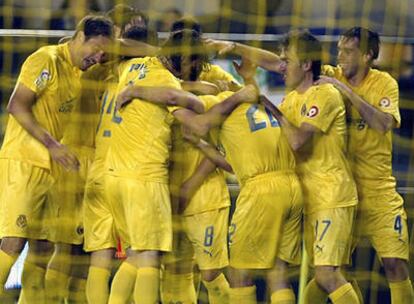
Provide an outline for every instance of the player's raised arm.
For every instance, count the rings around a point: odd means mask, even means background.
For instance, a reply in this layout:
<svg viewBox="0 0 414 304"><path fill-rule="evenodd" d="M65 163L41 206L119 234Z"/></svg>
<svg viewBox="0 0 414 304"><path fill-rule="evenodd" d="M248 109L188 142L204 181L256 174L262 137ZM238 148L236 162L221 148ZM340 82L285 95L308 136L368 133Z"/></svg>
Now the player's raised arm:
<svg viewBox="0 0 414 304"><path fill-rule="evenodd" d="M31 90L24 85L20 83L16 87L12 94L7 107L7 110L28 133L40 142L48 149L52 159L63 166L67 169L77 170L79 167L79 162L74 154L69 151L66 146L59 143L46 129L42 127L36 119L33 113L32 108L36 101L36 93Z"/></svg>
<svg viewBox="0 0 414 304"><path fill-rule="evenodd" d="M356 93L347 85L339 80L335 78L326 76L320 76L320 80L316 83L322 84L325 83L329 83L335 86L352 104L357 110L370 127L382 133L385 133L395 127L396 122L393 116L378 109L369 103ZM385 95L397 95L398 100L398 87L395 89L389 89L390 93ZM389 99L384 99L390 103Z"/></svg>
<svg viewBox="0 0 414 304"><path fill-rule="evenodd" d="M204 107L201 101L192 93L177 89L173 88L161 87L154 87L146 86L132 85L126 87L119 93L117 98L116 105L117 109L119 109L132 100L136 98L142 99L146 101L162 105L169 106L178 106L189 109L197 113L204 113Z"/></svg>
<svg viewBox="0 0 414 304"><path fill-rule="evenodd" d="M217 51L219 55L228 53L232 53L248 59L259 66L267 70L276 72L280 73L280 67L282 63L279 56L273 53L263 49L249 46L247 45L235 42L209 39L205 39L206 44Z"/></svg>

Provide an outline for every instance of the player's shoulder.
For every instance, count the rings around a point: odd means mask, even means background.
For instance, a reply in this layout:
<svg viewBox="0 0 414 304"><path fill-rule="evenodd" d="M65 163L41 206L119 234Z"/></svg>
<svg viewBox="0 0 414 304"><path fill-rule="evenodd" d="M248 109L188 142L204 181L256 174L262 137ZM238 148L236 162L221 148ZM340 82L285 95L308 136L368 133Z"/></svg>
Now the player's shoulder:
<svg viewBox="0 0 414 304"><path fill-rule="evenodd" d="M26 60L27 61L44 61L42 62L49 61L55 61L59 56L58 46L56 45L46 45L48 46L43 46L31 54L30 54Z"/></svg>
<svg viewBox="0 0 414 304"><path fill-rule="evenodd" d="M325 84L313 85L311 88L311 94L308 95L327 97L341 100L341 96L340 92L331 84L327 83Z"/></svg>
<svg viewBox="0 0 414 304"><path fill-rule="evenodd" d="M369 81L377 85L379 89L387 85L388 84L389 85L398 86L396 79L391 76L388 72L379 70L374 68L371 68L368 75Z"/></svg>

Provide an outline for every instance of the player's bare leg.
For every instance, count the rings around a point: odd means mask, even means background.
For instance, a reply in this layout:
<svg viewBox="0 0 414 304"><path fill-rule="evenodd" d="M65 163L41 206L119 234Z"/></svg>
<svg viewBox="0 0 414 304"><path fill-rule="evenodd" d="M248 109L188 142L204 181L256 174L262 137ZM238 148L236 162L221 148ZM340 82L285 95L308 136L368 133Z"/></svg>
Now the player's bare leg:
<svg viewBox="0 0 414 304"><path fill-rule="evenodd" d="M47 303L60 303L64 301L68 294L68 290L67 290L70 272L71 264L70 260L71 258L71 244L56 243L54 247L54 252L49 262L47 269L45 281L45 291L46 295Z"/></svg>
<svg viewBox="0 0 414 304"><path fill-rule="evenodd" d="M1 240L0 247L0 282L1 286L0 291L0 297L4 295L4 289L3 289L9 275L10 270L13 265L22 251L26 242L26 238L5 237Z"/></svg>
<svg viewBox="0 0 414 304"><path fill-rule="evenodd" d="M394 304L399 303L404 304L413 303L414 299L413 290L409 276L409 270L407 261L402 259L394 258L383 258L382 260L385 272L391 291L391 302Z"/></svg>
<svg viewBox="0 0 414 304"><path fill-rule="evenodd" d="M349 304L360 303L357 295L351 284L347 282L345 278L341 272L341 268L336 266L315 266L315 279L317 284L324 290L328 293L331 300L334 304L340 304L345 303Z"/></svg>
<svg viewBox="0 0 414 304"><path fill-rule="evenodd" d="M155 303L159 301L160 273L161 255L159 251L139 251L131 250L128 254L127 252L128 257L125 262L129 263L135 266L137 270L136 277L134 292L134 299L136 304L150 304Z"/></svg>
<svg viewBox="0 0 414 304"><path fill-rule="evenodd" d="M277 257L274 268L267 273L267 282L269 290L271 295L271 304L279 303L290 304L290 303L295 304L295 295L293 291L289 282L288 275L288 263L278 258Z"/></svg>
<svg viewBox="0 0 414 304"><path fill-rule="evenodd" d="M45 303L45 275L48 262L53 252L53 244L45 240L35 240L29 239L29 250L24 265L22 277L22 291L20 295L19 303Z"/></svg>
<svg viewBox="0 0 414 304"><path fill-rule="evenodd" d="M230 266L228 270L229 278L230 292L229 290L230 298L230 304L235 304L239 303L252 304L256 303L256 288L252 279L251 272L248 270L242 269L238 269L231 267Z"/></svg>

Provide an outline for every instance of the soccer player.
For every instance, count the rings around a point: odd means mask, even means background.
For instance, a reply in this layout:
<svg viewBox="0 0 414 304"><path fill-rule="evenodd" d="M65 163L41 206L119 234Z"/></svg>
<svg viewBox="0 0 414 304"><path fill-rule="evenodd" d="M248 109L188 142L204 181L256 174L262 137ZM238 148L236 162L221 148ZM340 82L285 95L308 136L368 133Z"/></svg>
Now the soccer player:
<svg viewBox="0 0 414 304"><path fill-rule="evenodd" d="M105 185L110 196L110 200L115 226L123 241L130 245L127 255L127 259L123 262L114 279L112 289L126 282L120 279L126 272L135 273L136 281L135 285L134 298L137 303L152 303L158 299L159 285L159 256L161 252L171 250L172 233L171 220L171 211L168 187L168 172L167 163L169 156L170 128L172 117L169 113L170 109L144 102L137 101L130 104L113 117L114 124L107 157L108 168L105 177ZM119 88L123 88L127 85L134 84L145 86L156 85L161 83L166 87L181 89L179 81L164 66L172 67L182 59L172 56L159 58L151 57L133 59L128 61L120 79ZM192 43L200 44L200 39L183 34L176 39ZM187 70L179 70L178 74L187 73Z"/></svg>
<svg viewBox="0 0 414 304"><path fill-rule="evenodd" d="M228 160L236 175L241 186L241 190L236 205L236 209L230 225L230 261L229 276L230 288L229 293L230 303L256 303L256 296L255 287L252 279L253 271L260 269L266 271L272 302L283 301L290 301L285 303L293 303L295 298L287 279L287 267L289 263L298 263L300 248L300 227L302 212L302 203L300 185L294 170L295 161L294 156L274 117L260 105L244 103L234 109L227 118L216 119L207 117L208 112L193 118L195 124L201 124L204 130L206 125L210 127L220 125L219 140ZM207 146L202 142L195 142L204 152ZM252 101L252 96L246 97L245 101ZM240 68L240 72L252 73ZM253 93L253 101L257 100ZM198 132L195 127L194 132Z"/></svg>
<svg viewBox="0 0 414 304"><path fill-rule="evenodd" d="M0 234L2 238L0 249L0 274L1 294L11 267L17 258L27 240L33 244L33 240L45 240L48 235L48 226L44 222L47 209L46 195L56 177L56 165L60 165L69 170L78 170L79 163L75 155L64 145L59 142L62 137L65 123L80 92L80 74L96 63L100 62L104 54L103 50L112 40L112 22L104 17L87 16L80 23L72 40L66 44L43 47L28 57L23 65L15 88L8 105L10 116L3 145L0 153L1 181L3 189L0 197L1 215ZM34 251L26 260L22 286L28 286L26 297L40 304L44 302L42 287L44 283L45 261L38 257L42 254Z"/></svg>
<svg viewBox="0 0 414 304"><path fill-rule="evenodd" d="M200 151L184 140L180 125L178 123L173 124L172 135L172 150L170 160L171 164L169 170L170 187L173 209L175 206L176 223L182 230L175 231L173 252L166 255L163 262L166 269L164 273L162 297L163 302L175 302L192 303L197 301L192 278L193 268L193 254L201 273L202 280L208 291L209 303L223 303L228 302L228 283L221 270L228 265L227 240L228 219L230 202L227 187L222 173L216 170L216 165L205 159ZM212 109L211 112L219 111L219 116L225 115L225 111L230 101L234 105L251 99L251 87L236 93L230 92L224 92L216 96L199 96L207 109ZM151 94L143 88L128 87L117 97L124 102L133 98L140 98L154 102L159 99L167 102L168 95L156 90ZM191 126L188 110L178 109L173 113L184 125ZM179 197L184 198L184 193L179 189L184 187L193 194L185 195L189 201L185 206L179 206ZM220 154L216 151L223 165L229 170L231 169ZM217 131L210 133L217 143ZM200 181L194 181L195 177ZM230 96L229 100L225 100Z"/></svg>
<svg viewBox="0 0 414 304"><path fill-rule="evenodd" d="M71 299L85 297L85 285L89 260L82 250L84 225L83 210L83 197L87 173L94 156L95 136L100 107L100 99L104 90L104 81L113 67L115 61L112 56L107 56L104 63L93 67L83 74L81 80L82 85L81 97L77 99L69 124L66 128L61 142L68 146L76 155L81 162L80 170L76 172L68 172L62 171L56 184L51 190L49 200L53 206L53 226L49 238L55 245L55 251L48 265L48 270L46 274L46 291L47 301L51 303L61 303L64 297ZM147 31L145 26L147 19L144 14L128 6L120 5L106 13L108 17L114 20L115 37L119 38L126 28L133 26L140 26L140 33L146 37ZM105 293L100 291L100 295Z"/></svg>
<svg viewBox="0 0 414 304"><path fill-rule="evenodd" d="M298 31L289 33L284 43L281 58L281 70L284 75L286 86L290 90L277 110L270 102L266 103L281 124L291 146L296 152L297 170L304 192L305 206L304 229L305 245L315 270L315 282L328 293L332 303L359 303L358 297L351 284L347 282L341 272L341 266L349 263L352 230L357 202L356 188L346 156L346 134L345 107L339 92L331 85L314 85L314 81L318 79L321 67L321 46L319 41L307 31ZM305 301L310 304L315 300L306 295L308 287L305 291Z"/></svg>
<svg viewBox="0 0 414 304"><path fill-rule="evenodd" d="M321 76L321 83L332 83L343 95L347 101L350 163L357 187L359 201L356 232L357 237L368 237L382 262L391 291L391 299L393 304L400 303L413 303L414 299L412 284L409 278L408 264L409 250L407 219L401 196L396 192L396 182L392 174L392 129L400 126L399 101L398 84L389 74L372 68L373 61L378 57L380 40L377 33L361 27L354 27L344 32L338 43L338 67L325 66L324 71L327 76Z"/></svg>

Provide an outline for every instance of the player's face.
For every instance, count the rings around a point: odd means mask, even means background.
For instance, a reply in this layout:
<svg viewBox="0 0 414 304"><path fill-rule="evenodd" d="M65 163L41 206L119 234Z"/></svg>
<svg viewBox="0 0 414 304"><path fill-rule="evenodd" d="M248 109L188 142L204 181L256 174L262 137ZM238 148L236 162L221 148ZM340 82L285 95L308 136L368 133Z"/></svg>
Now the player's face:
<svg viewBox="0 0 414 304"><path fill-rule="evenodd" d="M283 48L280 58L282 61L281 72L282 72L286 87L290 89L294 89L303 81L305 72L302 68L302 65L297 55L295 47L291 47L287 48Z"/></svg>
<svg viewBox="0 0 414 304"><path fill-rule="evenodd" d="M88 68L97 63L103 62L105 53L104 54L104 49L110 45L111 41L109 38L102 36L97 36L87 40L82 43L77 52L78 55L76 65L83 71L87 70Z"/></svg>
<svg viewBox="0 0 414 304"><path fill-rule="evenodd" d="M338 53L337 60L338 64L342 69L344 76L349 79L355 76L360 68L364 66L364 57L358 46L359 42L357 38L341 38L338 43Z"/></svg>

